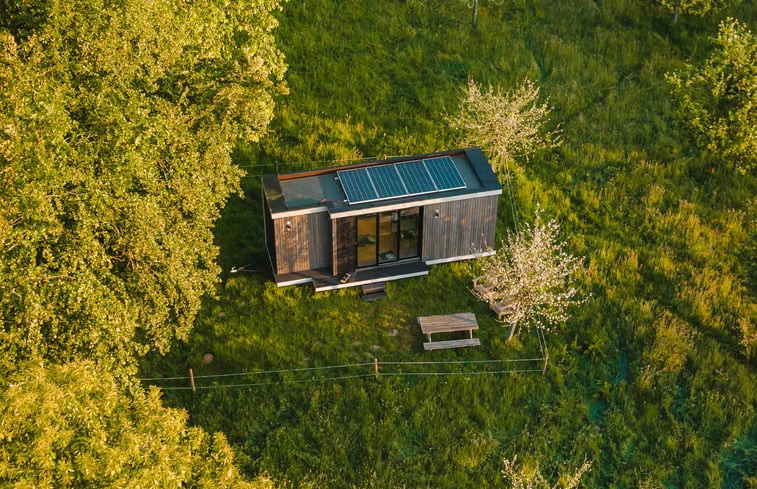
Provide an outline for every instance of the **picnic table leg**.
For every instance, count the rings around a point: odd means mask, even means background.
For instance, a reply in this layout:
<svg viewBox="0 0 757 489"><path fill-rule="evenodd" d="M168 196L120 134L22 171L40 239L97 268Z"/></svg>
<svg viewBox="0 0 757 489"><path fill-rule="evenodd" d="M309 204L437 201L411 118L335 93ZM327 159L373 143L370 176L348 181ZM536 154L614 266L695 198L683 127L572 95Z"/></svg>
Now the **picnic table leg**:
<svg viewBox="0 0 757 489"><path fill-rule="evenodd" d="M469 333L470 339L473 339L473 330L471 329L470 328Z"/></svg>
<svg viewBox="0 0 757 489"><path fill-rule="evenodd" d="M430 333L428 334L427 335L429 343L432 342L431 335Z"/></svg>

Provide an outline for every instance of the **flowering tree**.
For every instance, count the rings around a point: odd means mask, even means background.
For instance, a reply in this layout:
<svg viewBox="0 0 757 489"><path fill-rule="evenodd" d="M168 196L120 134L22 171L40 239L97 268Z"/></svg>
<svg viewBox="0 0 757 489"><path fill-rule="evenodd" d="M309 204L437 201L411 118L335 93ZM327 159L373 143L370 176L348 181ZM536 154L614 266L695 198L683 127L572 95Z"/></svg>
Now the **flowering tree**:
<svg viewBox="0 0 757 489"><path fill-rule="evenodd" d="M539 88L526 78L519 87L504 93L500 87L483 90L474 80L469 80L460 102L458 116L448 116L446 119L451 128L461 131L464 144L478 144L492 153L495 166L512 161L519 156L527 158L535 151L556 146L560 141L558 130L546 131L542 127L547 120L550 111L548 100L539 104Z"/></svg>
<svg viewBox="0 0 757 489"><path fill-rule="evenodd" d="M572 473L563 473L560 479L560 482L553 485L549 483L541 473L538 465L532 468L524 467L516 468L517 462L517 456L510 460L504 458L502 474L508 480L510 489L575 489L579 487L580 481L584 474L590 470L592 462L585 460L581 467Z"/></svg>
<svg viewBox="0 0 757 489"><path fill-rule="evenodd" d="M508 342L520 328L537 327L548 331L550 326L567 320L570 316L568 308L583 301L577 297L577 290L573 285L575 274L581 267L582 258L573 256L564 251L565 243L558 240L559 226L554 219L542 224L538 208L534 226L526 224L523 230L514 234L510 233L495 254L482 259L482 276L474 280L473 294L480 299L492 303L505 305L500 310L500 319L511 326Z"/></svg>

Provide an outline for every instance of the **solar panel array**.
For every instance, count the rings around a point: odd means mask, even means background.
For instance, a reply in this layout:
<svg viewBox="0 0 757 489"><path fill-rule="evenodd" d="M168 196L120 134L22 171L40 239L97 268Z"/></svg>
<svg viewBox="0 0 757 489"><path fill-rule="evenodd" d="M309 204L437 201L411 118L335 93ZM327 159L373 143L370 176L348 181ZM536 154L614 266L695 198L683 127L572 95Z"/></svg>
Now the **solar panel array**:
<svg viewBox="0 0 757 489"><path fill-rule="evenodd" d="M365 202L444 191L462 188L466 186L453 161L449 156L400 163L349 170L338 171L337 174L350 204Z"/></svg>

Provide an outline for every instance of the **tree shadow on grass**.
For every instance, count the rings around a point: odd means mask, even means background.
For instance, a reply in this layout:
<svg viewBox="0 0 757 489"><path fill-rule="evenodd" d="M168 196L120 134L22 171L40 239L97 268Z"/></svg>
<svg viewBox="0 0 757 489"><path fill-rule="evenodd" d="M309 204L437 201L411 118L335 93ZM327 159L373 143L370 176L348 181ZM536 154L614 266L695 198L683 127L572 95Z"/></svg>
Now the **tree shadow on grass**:
<svg viewBox="0 0 757 489"><path fill-rule="evenodd" d="M254 150L241 144L232 155L233 161L247 172L241 182L243 196L231 195L214 227L214 242L219 248L218 263L222 270L221 277L225 280L234 268L246 267L244 273L256 273L270 278L271 271L265 243L265 237L263 217L262 190L261 175L274 171L256 163L258 159Z"/></svg>

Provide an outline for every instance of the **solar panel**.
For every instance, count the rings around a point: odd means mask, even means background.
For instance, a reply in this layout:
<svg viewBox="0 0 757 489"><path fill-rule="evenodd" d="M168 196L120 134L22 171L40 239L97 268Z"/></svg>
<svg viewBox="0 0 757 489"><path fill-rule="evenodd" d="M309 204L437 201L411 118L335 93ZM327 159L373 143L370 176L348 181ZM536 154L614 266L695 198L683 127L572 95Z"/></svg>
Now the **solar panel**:
<svg viewBox="0 0 757 489"><path fill-rule="evenodd" d="M338 171L337 174L347 197L347 200L352 204L360 202L364 202L378 199L378 195L369 175L365 168L346 171Z"/></svg>
<svg viewBox="0 0 757 489"><path fill-rule="evenodd" d="M436 187L425 166L422 161L413 161L409 162L395 164L396 168L406 187L408 194L412 195L432 192L436 191Z"/></svg>
<svg viewBox="0 0 757 489"><path fill-rule="evenodd" d="M436 186L438 191L456 189L465 187L465 183L459 173L450 157L445 156L423 160L428 171Z"/></svg>
<svg viewBox="0 0 757 489"><path fill-rule="evenodd" d="M394 165L387 165L366 168L378 194L379 199L383 199L407 195L408 193L403 182Z"/></svg>
<svg viewBox="0 0 757 489"><path fill-rule="evenodd" d="M467 187L451 157L439 157L393 164L387 164L356 169L336 171L349 203L353 204L456 189Z"/></svg>

